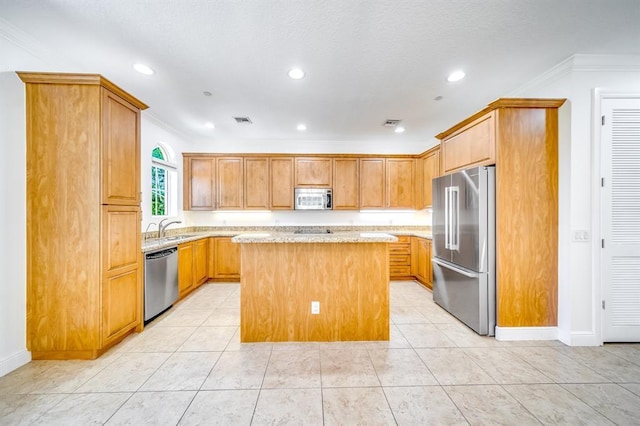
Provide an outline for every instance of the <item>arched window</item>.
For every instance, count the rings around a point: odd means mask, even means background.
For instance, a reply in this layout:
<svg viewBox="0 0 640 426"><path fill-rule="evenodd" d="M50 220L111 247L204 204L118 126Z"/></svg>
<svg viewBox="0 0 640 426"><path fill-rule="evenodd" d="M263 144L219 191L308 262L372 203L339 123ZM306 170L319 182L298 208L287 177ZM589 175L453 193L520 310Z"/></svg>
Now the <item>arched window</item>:
<svg viewBox="0 0 640 426"><path fill-rule="evenodd" d="M152 151L152 164L151 171L152 175L151 184L151 206L152 216L175 216L177 213L177 173L175 165L171 163L166 149L158 144Z"/></svg>

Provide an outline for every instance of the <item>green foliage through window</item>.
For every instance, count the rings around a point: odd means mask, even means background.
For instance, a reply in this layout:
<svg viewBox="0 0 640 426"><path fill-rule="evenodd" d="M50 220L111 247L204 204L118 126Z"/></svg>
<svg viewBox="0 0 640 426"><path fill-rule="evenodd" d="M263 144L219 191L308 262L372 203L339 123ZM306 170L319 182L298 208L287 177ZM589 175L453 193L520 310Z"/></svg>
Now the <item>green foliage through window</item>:
<svg viewBox="0 0 640 426"><path fill-rule="evenodd" d="M167 177L168 173L165 168L153 164L151 169L152 175L151 187L152 215L155 216L163 216L167 215L167 192L168 186ZM163 151L160 147L155 147L152 153L152 157L162 160L166 158Z"/></svg>
<svg viewBox="0 0 640 426"><path fill-rule="evenodd" d="M166 160L163 150L159 147L158 146L154 148L152 152L152 158L156 158L162 160Z"/></svg>

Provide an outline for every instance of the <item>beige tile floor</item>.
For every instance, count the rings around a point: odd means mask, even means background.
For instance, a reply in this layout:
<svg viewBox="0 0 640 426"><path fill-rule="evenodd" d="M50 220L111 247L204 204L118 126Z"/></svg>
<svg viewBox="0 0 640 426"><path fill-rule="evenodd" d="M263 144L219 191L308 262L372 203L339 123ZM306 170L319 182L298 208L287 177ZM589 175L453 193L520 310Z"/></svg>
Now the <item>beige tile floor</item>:
<svg viewBox="0 0 640 426"><path fill-rule="evenodd" d="M27 424L55 425L122 424L142 425L343 424L598 424L640 424L640 345L609 345L593 348L567 347L558 342L502 342L476 335L432 302L432 294L415 282L391 282L391 341L383 342L241 344L239 340L239 284L207 284L148 326L145 332L130 337L96 361L34 361L0 379L0 425Z"/></svg>

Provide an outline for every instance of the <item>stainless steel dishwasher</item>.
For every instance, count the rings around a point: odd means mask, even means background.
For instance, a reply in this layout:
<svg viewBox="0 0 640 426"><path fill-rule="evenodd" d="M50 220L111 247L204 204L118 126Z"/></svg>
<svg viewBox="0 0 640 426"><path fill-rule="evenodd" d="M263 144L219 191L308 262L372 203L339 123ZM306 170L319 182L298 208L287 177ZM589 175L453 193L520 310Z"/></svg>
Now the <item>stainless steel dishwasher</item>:
<svg viewBox="0 0 640 426"><path fill-rule="evenodd" d="M144 306L144 320L148 321L170 307L178 298L178 260L177 247L172 247L145 254Z"/></svg>

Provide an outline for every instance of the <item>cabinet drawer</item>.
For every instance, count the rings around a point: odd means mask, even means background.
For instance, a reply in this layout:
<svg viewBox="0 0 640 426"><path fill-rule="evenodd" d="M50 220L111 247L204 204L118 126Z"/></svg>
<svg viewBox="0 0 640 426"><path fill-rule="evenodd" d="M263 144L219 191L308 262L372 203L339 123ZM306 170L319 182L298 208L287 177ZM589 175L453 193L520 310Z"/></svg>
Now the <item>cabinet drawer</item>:
<svg viewBox="0 0 640 426"><path fill-rule="evenodd" d="M396 235L396 236L398 239L398 241L394 243L390 243L392 244L390 245L406 243L404 244L410 244L411 238L411 236L403 235Z"/></svg>
<svg viewBox="0 0 640 426"><path fill-rule="evenodd" d="M391 266L390 267L390 275L391 277L400 276L410 276L411 274L410 266L405 266L393 265Z"/></svg>
<svg viewBox="0 0 640 426"><path fill-rule="evenodd" d="M411 265L411 257L409 254L403 255L405 254L401 254L399 255L391 255L390 258L390 265L393 266L407 266Z"/></svg>
<svg viewBox="0 0 640 426"><path fill-rule="evenodd" d="M389 245L389 252L391 256L396 255L409 255L411 252L410 244L404 244L394 243Z"/></svg>

